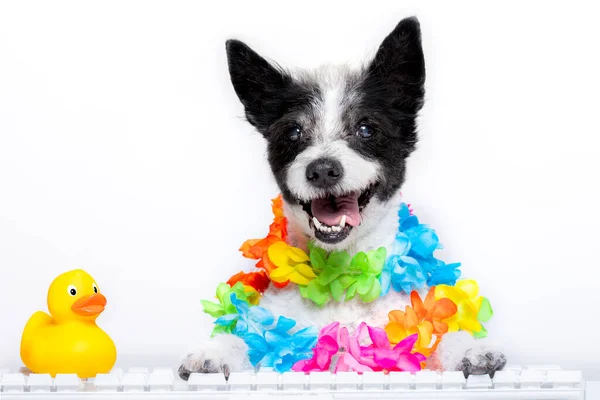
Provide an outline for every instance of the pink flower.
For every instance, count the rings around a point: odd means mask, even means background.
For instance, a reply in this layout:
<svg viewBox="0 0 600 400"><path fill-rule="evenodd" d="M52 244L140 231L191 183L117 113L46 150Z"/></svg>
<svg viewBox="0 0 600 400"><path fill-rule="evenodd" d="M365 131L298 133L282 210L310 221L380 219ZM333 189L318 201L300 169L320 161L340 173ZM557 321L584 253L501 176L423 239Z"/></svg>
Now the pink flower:
<svg viewBox="0 0 600 400"><path fill-rule="evenodd" d="M404 371L415 372L421 370L421 364L426 358L418 352L413 353L413 348L418 338L416 334L406 338L392 348L384 329L371 327L363 323L359 325L353 335L349 335L348 329L335 322L324 327L321 331L312 359L300 361L293 366L292 370L305 372L316 371L328 371L332 368L333 358L337 355L337 361L333 367L334 372L348 371L352 370L360 373L366 371Z"/></svg>
<svg viewBox="0 0 600 400"><path fill-rule="evenodd" d="M293 371L300 371L304 372L317 371L328 371L332 361L332 357L338 353L339 347L337 339L339 328L339 322L330 324L321 329L317 343L313 349L313 357L310 359L298 361L292 368Z"/></svg>

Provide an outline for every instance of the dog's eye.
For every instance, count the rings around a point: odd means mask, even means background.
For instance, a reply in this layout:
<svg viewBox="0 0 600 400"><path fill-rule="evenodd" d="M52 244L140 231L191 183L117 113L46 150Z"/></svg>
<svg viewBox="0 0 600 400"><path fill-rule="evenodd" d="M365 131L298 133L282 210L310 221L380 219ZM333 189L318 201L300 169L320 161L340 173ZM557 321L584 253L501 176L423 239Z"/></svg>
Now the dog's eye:
<svg viewBox="0 0 600 400"><path fill-rule="evenodd" d="M368 138L372 136L374 132L374 128L369 125L364 124L360 125L356 133L359 137L364 138Z"/></svg>
<svg viewBox="0 0 600 400"><path fill-rule="evenodd" d="M287 130L287 134L288 138L292 141L296 141L300 139L302 135L302 132L299 126L293 126Z"/></svg>

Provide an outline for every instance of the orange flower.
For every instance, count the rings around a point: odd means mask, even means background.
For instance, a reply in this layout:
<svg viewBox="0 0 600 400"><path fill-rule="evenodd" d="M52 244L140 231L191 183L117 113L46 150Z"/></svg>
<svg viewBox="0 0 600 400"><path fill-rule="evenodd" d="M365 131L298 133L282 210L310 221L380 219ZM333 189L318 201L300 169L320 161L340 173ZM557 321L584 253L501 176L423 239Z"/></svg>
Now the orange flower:
<svg viewBox="0 0 600 400"><path fill-rule="evenodd" d="M272 200L272 211L274 215L274 219L269 228L269 233L264 239L251 239L244 242L240 248L244 257L252 259L261 259L269 247L274 243L280 241L285 241L287 237L287 220L284 216L283 211L283 201L281 195Z"/></svg>
<svg viewBox="0 0 600 400"><path fill-rule="evenodd" d="M281 194L272 200L272 210L274 217L273 221L269 228L269 234L275 236L279 237L281 240L285 241L287 237L287 221L284 215L283 206L283 200Z"/></svg>
<svg viewBox="0 0 600 400"><path fill-rule="evenodd" d="M457 308L454 302L446 298L435 301L435 287L431 287L424 303L416 291L411 292L411 303L412 307L406 306L405 311L397 310L391 311L388 315L390 322L386 325L385 329L391 343L398 343L403 339L418 332L419 338L415 346L415 350L428 357L435 351L443 335L448 332L448 325L442 321L456 314Z"/></svg>
<svg viewBox="0 0 600 400"><path fill-rule="evenodd" d="M248 286L254 288L257 292L262 293L268 288L270 282L268 277L266 271L262 270L261 271L246 273L242 271L232 276L227 282L228 285L232 287L238 282L242 282L244 286Z"/></svg>
<svg viewBox="0 0 600 400"><path fill-rule="evenodd" d="M275 218L280 217L284 217L283 206L283 202L282 195L280 194L272 200L272 211L274 215Z"/></svg>
<svg viewBox="0 0 600 400"><path fill-rule="evenodd" d="M262 239L251 239L244 242L240 248L244 257L257 260L261 259L271 245L274 243L281 241L281 238L272 235L268 235L268 236Z"/></svg>
<svg viewBox="0 0 600 400"><path fill-rule="evenodd" d="M281 194L272 200L272 210L274 217L273 221L269 227L269 233L265 238L259 239L251 239L244 242L240 248L244 257L251 259L258 260L256 264L256 268L263 268L269 277L271 273L277 267L269 259L267 251L271 245L278 242L285 241L287 237L287 220L284 215L283 206L283 200ZM279 288L285 287L289 282L278 283L277 281L272 283Z"/></svg>
<svg viewBox="0 0 600 400"><path fill-rule="evenodd" d="M435 334L442 335L448 332L448 325L443 321L457 313L457 306L453 301L447 298L443 298L438 300L435 299L435 286L430 288L424 303L422 301L418 293L413 291L411 294L411 303L418 317L423 319L432 323Z"/></svg>
<svg viewBox="0 0 600 400"><path fill-rule="evenodd" d="M270 225L269 228L269 235L271 235L279 238L280 240L285 241L287 237L287 221L285 217L276 217Z"/></svg>

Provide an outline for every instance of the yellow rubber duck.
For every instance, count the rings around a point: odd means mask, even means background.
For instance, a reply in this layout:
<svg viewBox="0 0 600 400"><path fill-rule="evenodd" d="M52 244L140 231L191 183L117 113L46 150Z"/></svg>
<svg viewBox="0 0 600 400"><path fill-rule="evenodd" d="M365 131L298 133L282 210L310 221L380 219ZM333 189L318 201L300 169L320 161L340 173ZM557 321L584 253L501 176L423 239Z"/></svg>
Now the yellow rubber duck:
<svg viewBox="0 0 600 400"><path fill-rule="evenodd" d="M78 269L64 273L56 278L49 287L47 300L48 308L51 315L38 311L31 316L23 331L20 353L23 362L33 373L48 373L54 376L59 373L75 373L81 378L91 378L97 374L110 372L116 361L116 347L111 338L100 328L96 325L96 319L104 310L107 302L93 278L83 270Z"/></svg>

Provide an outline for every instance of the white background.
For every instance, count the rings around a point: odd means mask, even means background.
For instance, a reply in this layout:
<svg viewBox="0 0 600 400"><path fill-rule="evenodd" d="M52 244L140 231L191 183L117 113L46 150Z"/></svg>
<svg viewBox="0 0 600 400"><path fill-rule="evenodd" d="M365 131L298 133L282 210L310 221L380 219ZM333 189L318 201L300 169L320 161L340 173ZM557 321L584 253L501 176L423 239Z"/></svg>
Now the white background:
<svg viewBox="0 0 600 400"><path fill-rule="evenodd" d="M600 196L598 186L600 64L598 11L582 2L497 2L308 1L296 2L223 1L219 2L146 1L60 2L2 1L0 13L0 366L18 366L20 333L31 312L45 308L47 286L57 274L81 266L95 277L110 303L98 323L114 337L121 356L151 354L176 363L189 346L209 336L211 318L202 314L199 299L212 297L216 283L251 264L236 252L243 239L264 236L270 219L269 199L277 193L264 158L264 142L242 119L242 110L228 80L223 40L232 37L243 39L259 52L287 66L313 67L325 62L358 61L368 56L402 17L415 14L421 18L428 71L427 105L422 114L420 148L411 160L404 194L422 220L436 227L446 248L443 259L463 261L465 274L476 277L497 311L489 330L506 341L511 364L556 364L585 370L587 377L600 378L598 335L599 282L596 276Z"/></svg>

